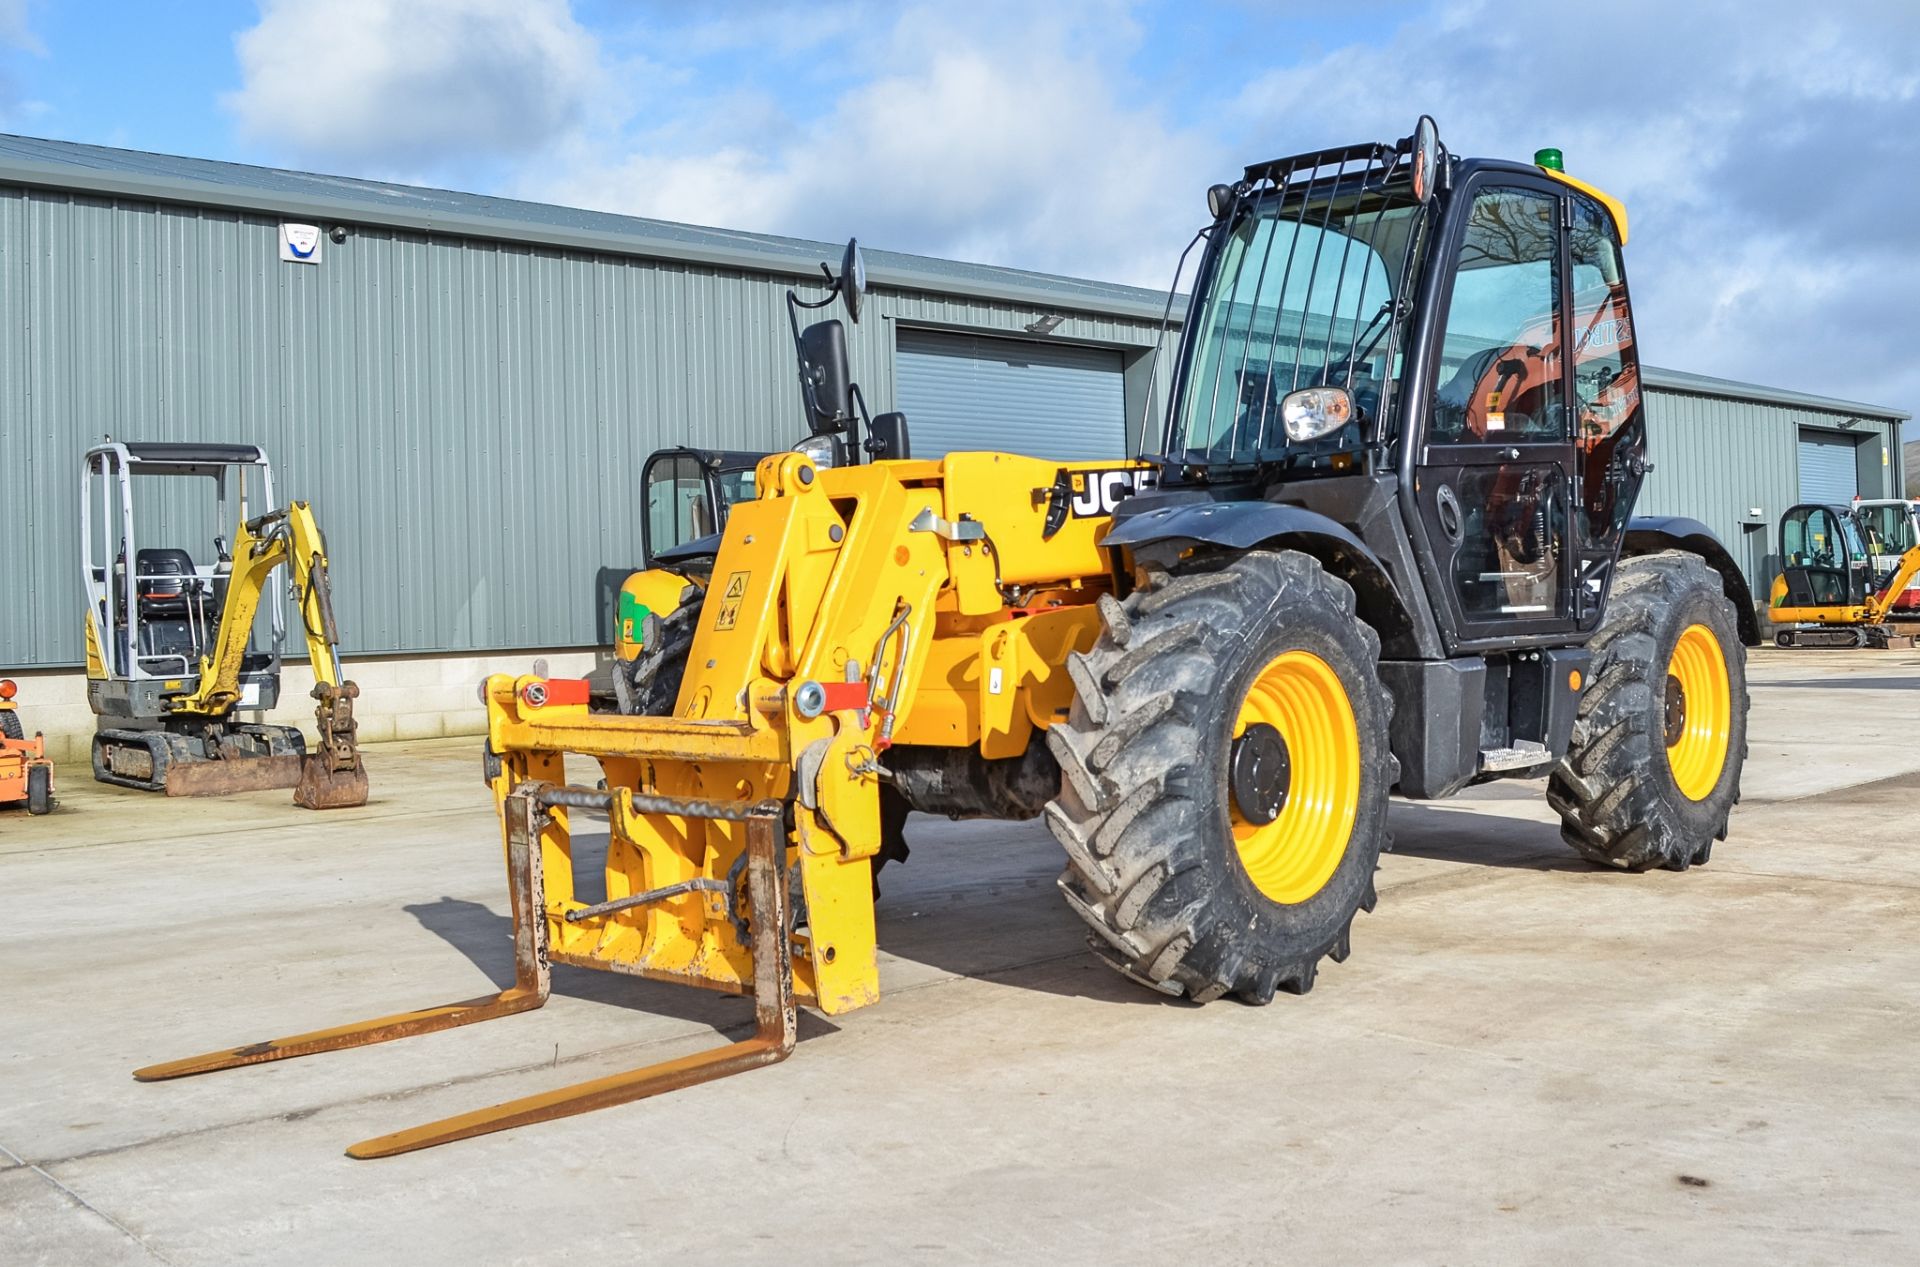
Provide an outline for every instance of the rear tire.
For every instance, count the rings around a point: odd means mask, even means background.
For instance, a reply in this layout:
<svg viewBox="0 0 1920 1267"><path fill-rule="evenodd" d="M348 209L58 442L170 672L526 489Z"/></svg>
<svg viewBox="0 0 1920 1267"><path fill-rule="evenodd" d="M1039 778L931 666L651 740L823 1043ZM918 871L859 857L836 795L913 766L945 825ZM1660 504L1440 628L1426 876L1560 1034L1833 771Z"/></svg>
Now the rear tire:
<svg viewBox="0 0 1920 1267"><path fill-rule="evenodd" d="M29 769L27 776L27 808L30 815L45 815L51 811L53 804L51 784L51 770L46 766L36 766Z"/></svg>
<svg viewBox="0 0 1920 1267"><path fill-rule="evenodd" d="M1159 574L1122 603L1102 598L1103 633L1093 650L1068 660L1077 693L1069 720L1048 733L1063 774L1061 795L1046 808L1049 825L1070 857L1059 887L1092 929L1095 952L1125 975L1158 990L1204 1002L1228 993L1264 1005L1278 988L1301 994L1312 987L1321 957L1346 958L1353 914L1375 904L1374 871L1386 838L1387 794L1396 777L1387 741L1391 702L1378 677L1378 636L1356 617L1352 589L1303 553L1252 551L1211 567ZM1273 705L1287 790L1271 820L1248 819L1228 770L1254 709ZM1289 819L1288 814L1318 815L1325 803L1342 807L1333 817ZM1304 820L1307 830L1272 834Z"/></svg>
<svg viewBox="0 0 1920 1267"><path fill-rule="evenodd" d="M1548 801L1562 817L1562 838L1586 859L1602 865L1635 872L1660 867L1677 871L1708 862L1714 841L1726 839L1747 751L1748 697L1745 654L1733 605L1719 578L1697 555L1665 552L1621 561L1606 614L1589 647L1594 656L1589 684L1581 699L1569 753L1548 779Z"/></svg>
<svg viewBox="0 0 1920 1267"><path fill-rule="evenodd" d="M24 739L23 727L17 713L12 709L0 709L0 736L15 740L20 740Z"/></svg>
<svg viewBox="0 0 1920 1267"><path fill-rule="evenodd" d="M614 665L614 671L628 673L629 694L636 715L668 717L673 714L688 662L700 612L703 590L690 584L683 589L678 606L664 617L650 612L644 622L642 650L632 661Z"/></svg>

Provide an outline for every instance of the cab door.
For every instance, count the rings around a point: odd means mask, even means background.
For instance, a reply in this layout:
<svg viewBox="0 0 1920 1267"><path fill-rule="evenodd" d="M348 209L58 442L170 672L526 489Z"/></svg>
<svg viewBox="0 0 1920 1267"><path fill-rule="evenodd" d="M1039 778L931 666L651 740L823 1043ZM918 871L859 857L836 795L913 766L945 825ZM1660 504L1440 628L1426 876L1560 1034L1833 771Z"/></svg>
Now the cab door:
<svg viewBox="0 0 1920 1267"><path fill-rule="evenodd" d="M1416 461L1416 501L1433 562L1425 573L1435 609L1446 614L1454 645L1485 645L1558 633L1572 628L1574 563L1569 534L1575 459L1568 405L1563 197L1555 188L1516 174L1488 174L1460 192L1471 201L1443 247L1452 253L1438 309L1444 316L1424 352L1435 361Z"/></svg>

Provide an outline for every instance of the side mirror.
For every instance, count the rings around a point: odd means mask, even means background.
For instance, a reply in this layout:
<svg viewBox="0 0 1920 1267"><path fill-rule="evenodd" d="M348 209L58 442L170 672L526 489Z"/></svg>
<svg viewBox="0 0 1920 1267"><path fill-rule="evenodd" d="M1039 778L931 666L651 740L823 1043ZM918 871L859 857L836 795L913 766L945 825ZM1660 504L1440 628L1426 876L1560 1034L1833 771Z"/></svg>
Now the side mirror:
<svg viewBox="0 0 1920 1267"><path fill-rule="evenodd" d="M910 457L909 433L906 414L895 411L874 416L869 425L869 438L865 447L875 460L903 460Z"/></svg>
<svg viewBox="0 0 1920 1267"><path fill-rule="evenodd" d="M1411 138L1412 182L1415 199L1423 205L1429 201L1436 186L1441 158L1441 150L1435 122L1430 116L1422 115Z"/></svg>
<svg viewBox="0 0 1920 1267"><path fill-rule="evenodd" d="M852 417L851 384L845 329L839 320L828 320L808 326L799 334L800 374L810 433L818 435L843 431Z"/></svg>
<svg viewBox="0 0 1920 1267"><path fill-rule="evenodd" d="M843 255L838 285L851 320L857 324L860 319L867 283L863 257L858 247L857 239L850 239Z"/></svg>

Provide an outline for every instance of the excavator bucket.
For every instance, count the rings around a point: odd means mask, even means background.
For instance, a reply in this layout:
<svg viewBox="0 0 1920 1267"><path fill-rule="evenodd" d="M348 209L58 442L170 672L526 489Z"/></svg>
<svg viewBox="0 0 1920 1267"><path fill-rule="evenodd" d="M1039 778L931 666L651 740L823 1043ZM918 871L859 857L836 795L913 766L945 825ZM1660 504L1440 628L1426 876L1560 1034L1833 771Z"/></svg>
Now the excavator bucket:
<svg viewBox="0 0 1920 1267"><path fill-rule="evenodd" d="M352 700L358 696L357 684L349 681L336 686L323 682L313 688L319 737L318 748L302 757L293 803L301 807L318 810L364 806L368 798L368 777L357 746L357 724L353 715Z"/></svg>
<svg viewBox="0 0 1920 1267"><path fill-rule="evenodd" d="M304 808L318 810L359 807L365 805L368 799L369 783L364 767L358 764L343 772L332 769L319 755L310 754L302 761L299 780L294 790L294 804Z"/></svg>
<svg viewBox="0 0 1920 1267"><path fill-rule="evenodd" d="M541 1007L550 994L550 914L542 845L552 808L630 810L679 820L724 819L744 826L743 883L724 894L729 917L749 932L756 1025L752 1036L719 1048L507 1102L357 1143L346 1151L356 1159L382 1157L633 1101L784 1060L796 1043L796 1017L781 810L777 803L730 804L641 796L528 782L507 796L502 806L513 913L515 984L498 994L266 1041L139 1069L136 1080L157 1081L376 1043L453 1028ZM683 885L618 900L623 910L643 907L685 893Z"/></svg>

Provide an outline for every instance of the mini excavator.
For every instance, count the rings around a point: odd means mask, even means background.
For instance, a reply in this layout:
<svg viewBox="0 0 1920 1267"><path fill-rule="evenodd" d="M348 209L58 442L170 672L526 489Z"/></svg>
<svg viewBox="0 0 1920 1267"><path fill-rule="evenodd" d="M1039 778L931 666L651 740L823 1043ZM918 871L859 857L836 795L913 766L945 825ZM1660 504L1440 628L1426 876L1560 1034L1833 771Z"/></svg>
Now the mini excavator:
<svg viewBox="0 0 1920 1267"><path fill-rule="evenodd" d="M88 700L98 720L92 751L93 776L100 782L177 796L208 796L291 786L295 804L314 810L365 805L368 785L352 708L359 688L342 677L324 537L306 501L275 508L271 467L264 452L252 445L108 442L88 450L83 467L82 524ZM265 650L255 650L255 623L274 571L286 567L316 681L312 694L320 745L310 752L298 728L238 718L239 713L273 708L279 695L285 615L279 602L267 603L269 631ZM198 561L179 543L198 527L211 537L212 561Z"/></svg>
<svg viewBox="0 0 1920 1267"><path fill-rule="evenodd" d="M1877 533L1870 537L1857 503L1853 505L1803 504L1790 508L1780 520L1779 543L1782 571L1771 588L1768 617L1776 624L1776 644L1789 648L1887 648L1894 632L1886 622L1920 575L1920 544L1889 558ZM1891 563L1890 569L1879 566L1881 558Z"/></svg>

